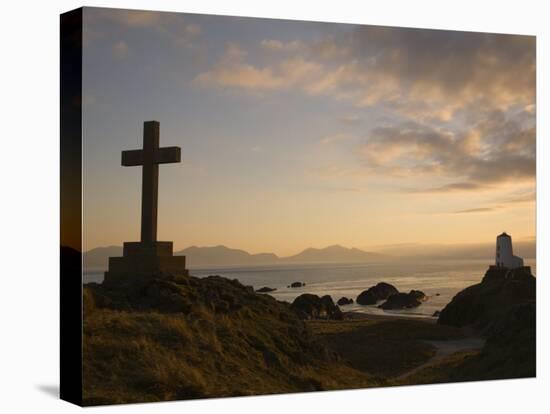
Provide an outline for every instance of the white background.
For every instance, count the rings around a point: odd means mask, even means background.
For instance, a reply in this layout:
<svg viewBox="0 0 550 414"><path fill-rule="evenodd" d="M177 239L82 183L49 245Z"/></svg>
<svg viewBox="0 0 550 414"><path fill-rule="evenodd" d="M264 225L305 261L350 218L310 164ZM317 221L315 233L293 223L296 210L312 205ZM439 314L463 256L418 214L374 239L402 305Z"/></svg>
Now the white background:
<svg viewBox="0 0 550 414"><path fill-rule="evenodd" d="M58 207L59 117L59 13L84 5L74 0L34 1L12 0L2 3L0 69L1 77L0 102L2 106L0 136L0 257L2 261L0 292L0 411L4 413L73 412L81 409L57 399L59 367ZM501 413L550 412L550 360L548 314L549 285L547 281L549 238L544 232L549 230L548 176L550 157L544 138L548 134L549 92L550 13L545 10L545 1L514 1L418 0L340 1L334 2L284 0L258 1L232 0L144 1L88 1L85 5L238 15L356 23L528 34L537 34L537 177L538 229L537 233L538 317L538 375L537 379L302 394L133 405L89 409L121 413L210 412L236 413L327 412L375 412L469 413L490 412Z"/></svg>

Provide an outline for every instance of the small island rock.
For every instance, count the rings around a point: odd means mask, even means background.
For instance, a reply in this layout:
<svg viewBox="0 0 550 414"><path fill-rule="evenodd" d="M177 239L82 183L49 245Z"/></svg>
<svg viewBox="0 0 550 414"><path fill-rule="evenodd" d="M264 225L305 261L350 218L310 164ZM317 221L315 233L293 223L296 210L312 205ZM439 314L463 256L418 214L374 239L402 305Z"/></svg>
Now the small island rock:
<svg viewBox="0 0 550 414"><path fill-rule="evenodd" d="M413 308L418 306L427 299L426 295L422 292L417 290L412 290L408 293L398 293L390 296L379 308L387 310L394 309L398 309Z"/></svg>
<svg viewBox="0 0 550 414"><path fill-rule="evenodd" d="M288 286L291 288L299 288L305 286L306 284L302 282L294 282L290 285Z"/></svg>
<svg viewBox="0 0 550 414"><path fill-rule="evenodd" d="M356 302L361 305L375 305L378 301L386 299L392 295L399 293L397 289L393 285L383 282L381 282L376 285L371 287L367 290L364 291L357 297Z"/></svg>
<svg viewBox="0 0 550 414"><path fill-rule="evenodd" d="M337 304L341 306L351 304L355 303L354 302L354 300L350 298L345 297L341 297L337 302Z"/></svg>
<svg viewBox="0 0 550 414"><path fill-rule="evenodd" d="M303 294L298 296L291 305L291 307L301 319L309 320L318 319L328 319L339 320L343 319L343 315L338 306L334 304L332 299L328 294L322 297L312 294Z"/></svg>
<svg viewBox="0 0 550 414"><path fill-rule="evenodd" d="M409 293L409 295L415 298L421 302L426 301L428 298L425 294L424 292L417 290L411 290Z"/></svg>
<svg viewBox="0 0 550 414"><path fill-rule="evenodd" d="M261 293L267 293L272 292L278 290L275 288L271 288L266 286L256 290L256 292Z"/></svg>

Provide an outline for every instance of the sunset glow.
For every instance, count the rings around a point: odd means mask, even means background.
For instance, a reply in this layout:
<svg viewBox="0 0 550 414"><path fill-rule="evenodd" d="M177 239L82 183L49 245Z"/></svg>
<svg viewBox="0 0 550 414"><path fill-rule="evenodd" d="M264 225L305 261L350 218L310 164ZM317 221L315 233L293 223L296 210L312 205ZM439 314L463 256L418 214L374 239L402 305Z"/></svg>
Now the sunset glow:
<svg viewBox="0 0 550 414"><path fill-rule="evenodd" d="M182 164L160 166L158 239L174 241L175 247L224 245L249 251L291 255L307 247L323 247L334 244L374 250L401 243L426 244L494 243L495 236L507 230L518 242L535 236L535 37L228 17L86 8L84 12L83 133L83 186L84 250L140 239L140 170L120 167L121 151L141 148L143 121L159 120L161 146L182 146Z"/></svg>

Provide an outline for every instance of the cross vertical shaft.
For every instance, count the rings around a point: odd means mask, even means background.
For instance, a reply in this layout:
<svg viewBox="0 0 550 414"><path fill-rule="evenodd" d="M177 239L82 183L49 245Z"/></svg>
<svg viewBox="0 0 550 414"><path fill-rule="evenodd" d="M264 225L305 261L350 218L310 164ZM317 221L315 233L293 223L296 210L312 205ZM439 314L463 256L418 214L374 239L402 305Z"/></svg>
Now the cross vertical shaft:
<svg viewBox="0 0 550 414"><path fill-rule="evenodd" d="M156 121L149 121L144 123L143 148L141 149L125 151L122 152L122 166L142 166L142 198L141 221L141 243L145 245L154 245L157 241L157 227L159 164L174 163L179 163L181 160L181 151L180 147L159 147L159 136L160 124Z"/></svg>
<svg viewBox="0 0 550 414"><path fill-rule="evenodd" d="M144 122L143 153L142 190L142 206L141 229L141 242L146 243L152 243L157 241L158 196L158 184L159 168L155 158L159 148L159 123L154 121Z"/></svg>

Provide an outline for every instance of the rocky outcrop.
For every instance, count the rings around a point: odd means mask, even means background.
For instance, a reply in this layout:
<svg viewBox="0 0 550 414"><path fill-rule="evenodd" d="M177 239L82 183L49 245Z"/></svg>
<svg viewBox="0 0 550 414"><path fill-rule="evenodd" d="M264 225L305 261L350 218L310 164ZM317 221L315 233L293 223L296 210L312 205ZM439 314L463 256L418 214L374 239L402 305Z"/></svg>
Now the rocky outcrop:
<svg viewBox="0 0 550 414"><path fill-rule="evenodd" d="M382 300L386 299L392 295L399 293L397 289L393 285L383 282L381 282L374 286L373 286L359 294L356 300L357 303L361 305L373 305Z"/></svg>
<svg viewBox="0 0 550 414"><path fill-rule="evenodd" d="M360 380L364 386L376 383L365 376L358 377L356 371L341 363L336 354L319 341L288 303L278 301L270 295L255 293L253 289L233 280L217 276L199 277L163 275L152 275L148 280L134 281L118 285L86 284L83 289L84 311L83 336L83 404L89 405L182 399L222 397L286 392L302 392L336 388L350 388ZM329 297L318 299L318 316L333 317L341 313ZM227 381L235 372L235 367L239 368L239 381Z"/></svg>
<svg viewBox="0 0 550 414"><path fill-rule="evenodd" d="M341 297L337 302L337 305L341 306L346 305L352 304L354 303L353 299L345 297Z"/></svg>
<svg viewBox="0 0 550 414"><path fill-rule="evenodd" d="M338 306L334 304L332 299L328 294L322 297L312 294L302 294L295 299L291 306L291 307L301 319L307 320L322 319L332 319L339 320L343 319L343 315Z"/></svg>
<svg viewBox="0 0 550 414"><path fill-rule="evenodd" d="M427 300L428 299L427 295L423 292L419 290L412 290L409 292L409 296L411 296L418 300L418 301L423 302Z"/></svg>
<svg viewBox="0 0 550 414"><path fill-rule="evenodd" d="M491 266L486 273L481 283L469 287L459 292L441 312L438 323L460 327L471 325L477 328L484 329L493 323L512 308L517 305L534 302L536 294L536 278L532 276L528 267L509 270L509 269Z"/></svg>
<svg viewBox="0 0 550 414"><path fill-rule="evenodd" d="M523 267L514 269L510 269L494 266L490 266L486 272L482 280L482 283L494 281L514 280L517 281L527 281L525 282L533 281L534 277L532 276L530 267L528 266Z"/></svg>
<svg viewBox="0 0 550 414"><path fill-rule="evenodd" d="M256 292L261 293L267 293L272 292L277 290L276 288L264 287L261 288L256 290Z"/></svg>
<svg viewBox="0 0 550 414"><path fill-rule="evenodd" d="M486 273L481 283L469 287L458 293L446 307L442 310L438 320L438 324L451 325L461 327L467 326L473 331L485 337L487 342L479 355L466 361L463 365L455 370L459 378L497 379L531 377L536 376L536 279L531 273L528 267L508 269L491 266Z"/></svg>
<svg viewBox="0 0 550 414"><path fill-rule="evenodd" d="M306 284L302 282L294 282L287 287L292 288L299 288L305 286Z"/></svg>
<svg viewBox="0 0 550 414"><path fill-rule="evenodd" d="M421 291L416 290L412 290L408 293L399 293L391 295L384 303L379 306L379 308L387 310L413 308L418 306L427 299L426 295Z"/></svg>

